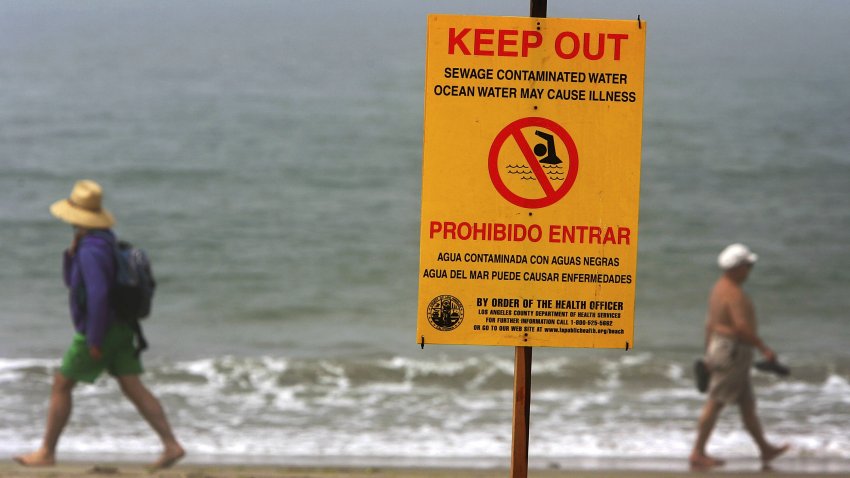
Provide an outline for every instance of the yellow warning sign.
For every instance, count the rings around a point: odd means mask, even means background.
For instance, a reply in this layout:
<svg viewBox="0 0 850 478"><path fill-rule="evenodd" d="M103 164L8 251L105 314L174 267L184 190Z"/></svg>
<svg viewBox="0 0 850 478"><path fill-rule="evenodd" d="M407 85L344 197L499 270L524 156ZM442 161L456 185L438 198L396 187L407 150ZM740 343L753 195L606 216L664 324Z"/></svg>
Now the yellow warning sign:
<svg viewBox="0 0 850 478"><path fill-rule="evenodd" d="M634 345L634 305L637 259L639 194L646 22L640 21L433 15L428 17L417 343L570 347L629 348Z"/></svg>

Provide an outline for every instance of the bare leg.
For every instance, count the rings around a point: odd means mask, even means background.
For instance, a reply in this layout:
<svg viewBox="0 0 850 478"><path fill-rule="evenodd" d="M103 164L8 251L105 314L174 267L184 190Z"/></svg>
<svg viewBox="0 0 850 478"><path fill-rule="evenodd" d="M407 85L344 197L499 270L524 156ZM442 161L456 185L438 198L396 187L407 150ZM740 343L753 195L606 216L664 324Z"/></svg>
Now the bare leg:
<svg viewBox="0 0 850 478"><path fill-rule="evenodd" d="M160 457L151 467L155 469L167 468L173 465L185 455L185 451L176 439L173 433L161 404L145 386L136 374L116 377L123 392L151 426L161 439L164 449Z"/></svg>
<svg viewBox="0 0 850 478"><path fill-rule="evenodd" d="M742 420L747 430L754 440L760 450L763 465L766 469L769 468L769 462L778 457L789 449L789 445L785 444L778 446L771 445L766 439L759 419L756 410L756 404L754 398L750 395L745 395L738 404L741 411Z"/></svg>
<svg viewBox="0 0 850 478"><path fill-rule="evenodd" d="M76 384L75 380L68 379L58 371L54 376L47 417L45 433L41 447L37 451L24 455L14 457L15 461L22 465L29 466L51 466L55 464L55 455L58 442L62 432L69 419L72 409L72 390Z"/></svg>
<svg viewBox="0 0 850 478"><path fill-rule="evenodd" d="M706 452L706 446L709 438L715 426L720 413L724 404L708 398L701 413L698 423L698 431L696 440L691 454L689 460L692 469L706 469L722 465L726 462L715 458L709 457Z"/></svg>

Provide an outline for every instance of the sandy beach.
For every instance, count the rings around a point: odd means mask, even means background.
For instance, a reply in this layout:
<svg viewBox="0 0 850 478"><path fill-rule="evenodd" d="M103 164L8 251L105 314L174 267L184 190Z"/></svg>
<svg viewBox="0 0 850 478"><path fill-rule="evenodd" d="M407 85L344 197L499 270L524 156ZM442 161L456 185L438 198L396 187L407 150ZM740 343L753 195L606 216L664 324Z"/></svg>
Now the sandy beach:
<svg viewBox="0 0 850 478"><path fill-rule="evenodd" d="M101 478L107 476L173 478L461 478L504 478L509 476L509 470L500 468L490 469L433 468L355 467L301 467L254 465L204 465L198 464L180 465L168 470L149 472L142 464L111 464L69 463L47 468L24 468L10 461L0 464L0 478L43 478L82 477ZM765 477L778 476L785 478L838 477L848 474L825 472L791 472L780 469L773 471L743 470L734 469L728 470L718 469L710 472L635 470L530 470L528 476L536 478L642 478L659 477L680 478L718 475L728 478L755 476Z"/></svg>

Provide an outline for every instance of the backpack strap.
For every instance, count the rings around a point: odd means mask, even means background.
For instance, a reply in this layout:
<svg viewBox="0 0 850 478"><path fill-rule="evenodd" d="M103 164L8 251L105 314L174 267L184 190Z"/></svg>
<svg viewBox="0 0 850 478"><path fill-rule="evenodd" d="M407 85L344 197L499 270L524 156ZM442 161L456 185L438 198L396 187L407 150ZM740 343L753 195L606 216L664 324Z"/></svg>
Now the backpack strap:
<svg viewBox="0 0 850 478"><path fill-rule="evenodd" d="M148 343L145 338L141 325L138 320L132 320L127 322L128 325L134 333L135 337L135 356L138 357L142 352L148 348Z"/></svg>

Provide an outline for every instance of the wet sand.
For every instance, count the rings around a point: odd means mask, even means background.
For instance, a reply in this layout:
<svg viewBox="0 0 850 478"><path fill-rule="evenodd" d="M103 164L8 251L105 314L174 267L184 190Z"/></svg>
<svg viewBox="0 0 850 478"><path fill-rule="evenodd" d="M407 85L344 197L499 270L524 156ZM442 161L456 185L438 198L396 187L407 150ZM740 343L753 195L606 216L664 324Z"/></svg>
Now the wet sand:
<svg viewBox="0 0 850 478"><path fill-rule="evenodd" d="M180 464L170 469L151 472L142 464L114 464L68 463L46 468L25 468L10 460L0 464L0 478L61 478L70 477L93 478L116 477L195 478L508 478L510 474L508 469L415 468L375 467L297 467L258 465L224 465ZM784 478L847 477L847 473L811 472L797 472L778 469L774 471L744 470L726 470L719 468L709 472L634 470L529 470L528 478L690 478L717 475L727 478L760 477L780 476Z"/></svg>

